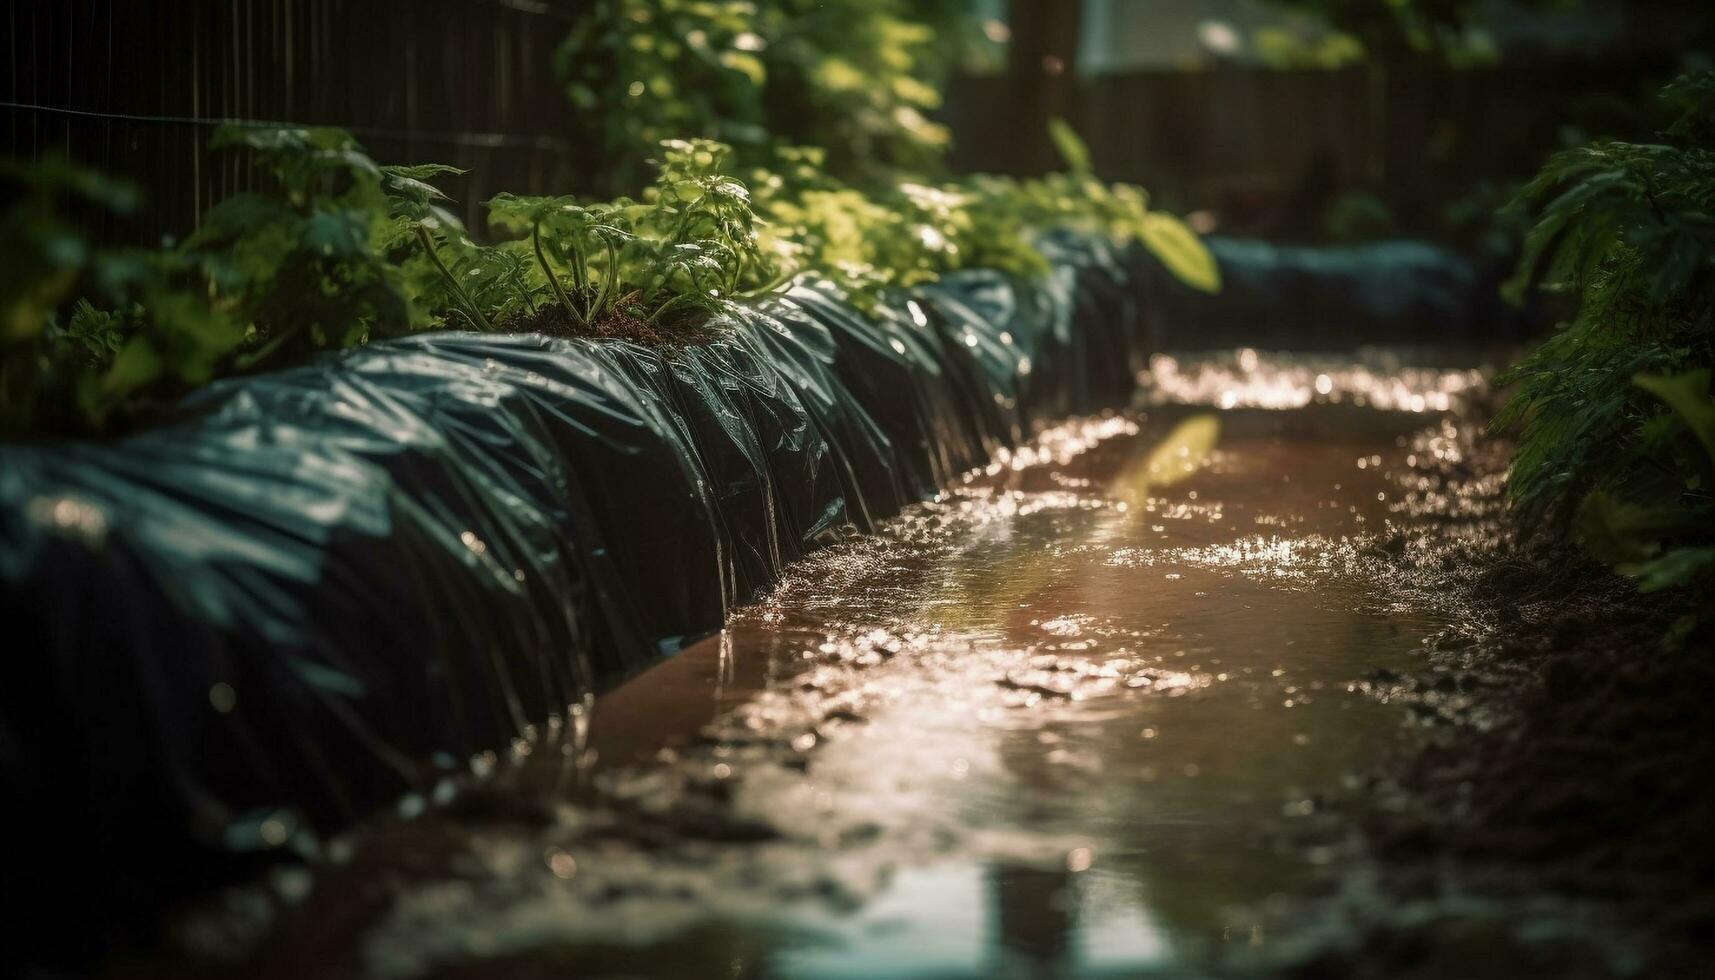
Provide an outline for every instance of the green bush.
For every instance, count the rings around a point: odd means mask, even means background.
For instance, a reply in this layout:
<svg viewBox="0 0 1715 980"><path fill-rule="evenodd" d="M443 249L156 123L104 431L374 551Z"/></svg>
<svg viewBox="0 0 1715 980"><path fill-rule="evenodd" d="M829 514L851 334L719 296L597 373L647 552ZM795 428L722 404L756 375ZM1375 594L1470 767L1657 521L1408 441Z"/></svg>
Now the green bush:
<svg viewBox="0 0 1715 980"><path fill-rule="evenodd" d="M1662 96L1679 115L1656 145L1603 141L1557 154L1521 194L1518 206L1536 216L1517 275L1509 287L1516 295L1535 285L1566 293L1577 306L1571 322L1499 380L1518 387L1495 423L1519 432L1509 491L1523 517L1557 534L1574 535L1650 589L1707 581L1715 562L1715 407L1708 385L1715 347L1715 72L1679 78Z"/></svg>
<svg viewBox="0 0 1715 980"><path fill-rule="evenodd" d="M1149 210L1147 194L1139 187L1101 182L1090 172L1087 149L1069 126L1055 120L1052 134L1068 165L1067 171L1031 180L982 174L943 182L903 180L860 188L837 180L820 168L821 154L815 149L793 148L782 153L780 170L753 170L759 210L767 220L763 241L789 266L817 271L840 288L861 308L869 308L887 288L914 286L962 268L991 268L1023 277L1039 274L1048 268L1033 239L1044 230L1067 229L1145 245L1178 278L1197 289L1218 291L1219 274L1212 257L1192 231L1172 215Z"/></svg>
<svg viewBox="0 0 1715 980"><path fill-rule="evenodd" d="M211 208L203 226L178 246L157 251L97 252L61 216L56 201L73 194L128 209L135 195L70 167L13 171L26 190L6 219L8 358L0 382L0 419L9 433L100 432L219 374L249 370L432 325L485 330L500 327L574 335L650 336L696 324L736 298L770 291L799 273L814 273L867 310L888 290L926 283L953 270L981 267L1029 277L1048 268L1033 241L1044 229L1067 228L1144 244L1178 277L1200 289L1218 289L1218 270L1194 234L1174 217L1149 210L1141 188L1103 183L1090 174L1087 151L1068 127L1055 126L1069 171L1030 181L981 175L954 181L896 180L859 187L830 176L817 149L775 148L771 167L747 170L756 197L736 173L731 148L709 140L665 140L642 200L499 194L487 204L498 244L478 244L444 206L448 197L434 182L461 172L442 165L380 166L342 131L223 128L214 145L246 148L268 178L269 191L236 195ZM78 301L63 327L56 312L79 282L99 304Z"/></svg>
<svg viewBox="0 0 1715 980"><path fill-rule="evenodd" d="M68 296L82 283L93 283L110 292L124 291L135 280L156 278L147 262L94 249L78 226L63 217L67 204L74 200L86 206L118 214L130 213L137 205L137 190L62 161L48 160L31 167L9 162L0 167L0 183L13 203L0 221L0 429L7 433L51 433L84 427L105 403L104 375L126 338L124 316L102 313L86 300L79 301L65 323L60 314Z"/></svg>
<svg viewBox="0 0 1715 980"><path fill-rule="evenodd" d="M599 0L560 47L556 63L579 121L580 136L591 146L590 183L610 193L630 193L646 179L646 160L662 140L697 136L730 144L745 165L767 165L776 144L811 145L824 149L828 167L844 178L876 178L891 171L936 172L949 138L946 129L926 116L941 103L938 87L958 49L940 40L923 16L949 27L966 14L964 4L951 0L912 4L883 0ZM952 28L944 36L964 36Z"/></svg>

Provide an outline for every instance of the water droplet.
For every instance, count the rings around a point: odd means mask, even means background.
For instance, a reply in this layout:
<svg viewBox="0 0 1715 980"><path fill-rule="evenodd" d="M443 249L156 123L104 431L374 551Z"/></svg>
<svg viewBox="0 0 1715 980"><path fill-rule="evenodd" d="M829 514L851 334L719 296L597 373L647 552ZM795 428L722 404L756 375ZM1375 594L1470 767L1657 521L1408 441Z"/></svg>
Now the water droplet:
<svg viewBox="0 0 1715 980"><path fill-rule="evenodd" d="M565 851L555 848L550 848L545 855L545 862L552 873L558 878L564 880L571 879L577 872L578 866L574 857Z"/></svg>
<svg viewBox="0 0 1715 980"><path fill-rule="evenodd" d="M1092 866L1094 854L1092 849L1088 847L1077 847L1067 853L1066 865L1068 872L1079 873L1086 871Z"/></svg>
<svg viewBox="0 0 1715 980"><path fill-rule="evenodd" d="M208 694L209 700L214 709L221 714L228 714L236 708L236 693L233 687L224 682L218 682L210 687Z"/></svg>

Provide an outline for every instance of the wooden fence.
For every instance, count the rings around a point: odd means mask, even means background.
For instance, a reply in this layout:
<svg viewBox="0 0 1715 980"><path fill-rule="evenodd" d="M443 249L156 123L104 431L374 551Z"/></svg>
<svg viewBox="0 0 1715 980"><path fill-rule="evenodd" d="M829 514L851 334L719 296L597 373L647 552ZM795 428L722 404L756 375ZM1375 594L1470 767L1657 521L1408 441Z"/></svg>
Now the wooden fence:
<svg viewBox="0 0 1715 980"><path fill-rule="evenodd" d="M1293 211L1296 199L1324 199L1341 188L1365 187L1391 205L1407 228L1434 224L1444 203L1483 180L1532 173L1557 141L1557 130L1570 116L1599 117L1604 130L1620 136L1639 124L1615 94L1638 90L1646 73L1633 66L1541 65L1472 70L1376 64L1335 71L1214 70L1198 72L1136 72L1081 79L1066 99L1067 113L1089 143L1096 169L1106 177L1143 184L1163 203L1178 210L1214 208L1242 222ZM957 169L1025 173L1041 168L1041 121L1028 119L1006 78L969 78L956 81L948 96L948 117L959 140L953 162Z"/></svg>
<svg viewBox="0 0 1715 980"><path fill-rule="evenodd" d="M238 154L210 154L205 147L218 120L241 119L345 126L382 162L441 161L471 170L460 192L469 217L494 191L565 187L571 153L565 137L568 103L555 79L551 58L581 6L572 0L1 0L8 70L0 80L0 153L32 159L54 153L137 181L149 191L149 208L138 219L101 230L118 239L145 240L192 229L210 204L253 183L252 169Z"/></svg>

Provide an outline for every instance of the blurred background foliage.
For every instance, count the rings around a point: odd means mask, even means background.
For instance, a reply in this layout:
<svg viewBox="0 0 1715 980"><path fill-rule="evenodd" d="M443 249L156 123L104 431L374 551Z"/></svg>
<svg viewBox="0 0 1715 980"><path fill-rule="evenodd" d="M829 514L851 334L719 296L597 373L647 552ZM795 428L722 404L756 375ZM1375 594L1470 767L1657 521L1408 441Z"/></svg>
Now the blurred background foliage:
<svg viewBox="0 0 1715 980"><path fill-rule="evenodd" d="M686 137L713 138L734 147L742 164L768 163L777 144L821 147L828 171L844 179L872 179L894 172L937 173L950 136L945 126L930 119L941 104L940 88L953 68L982 58L985 39L969 2L954 0L602 0L561 45L555 64L575 108L579 145L588 147L588 186L607 193L634 193L648 157L659 140Z"/></svg>

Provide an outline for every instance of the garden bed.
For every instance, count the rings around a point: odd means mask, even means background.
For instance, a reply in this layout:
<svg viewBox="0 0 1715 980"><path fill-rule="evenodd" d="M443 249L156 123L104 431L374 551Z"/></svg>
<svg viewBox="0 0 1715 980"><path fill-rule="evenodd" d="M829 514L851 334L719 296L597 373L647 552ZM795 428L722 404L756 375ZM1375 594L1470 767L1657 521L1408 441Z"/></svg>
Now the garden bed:
<svg viewBox="0 0 1715 980"><path fill-rule="evenodd" d="M709 342L666 348L529 335L426 334L369 345L275 374L215 383L186 401L183 421L111 442L6 445L0 521L5 614L22 640L4 700L6 781L24 798L54 802L26 811L35 860L20 862L21 891L80 890L81 871L101 866L118 903L143 902L167 881L190 885L189 863L215 853L316 852L322 833L404 793L430 798L447 778L500 764L578 718L586 699L720 626L725 610L770 583L783 564L819 545L861 532L1028 433L1035 422L1122 403L1149 348L1145 300L1157 272L1143 252L1068 238L1050 245L1054 272L1029 282L986 273L957 273L862 316L810 282L716 321Z"/></svg>

